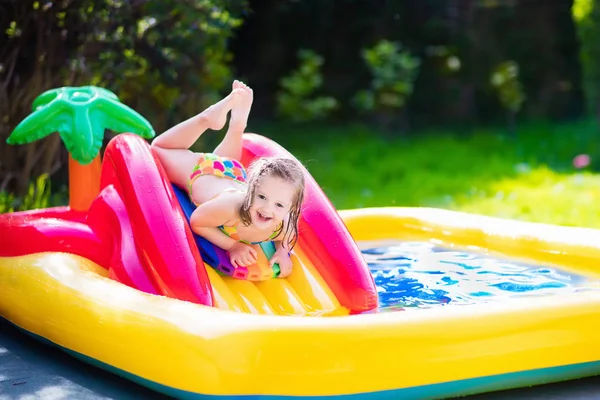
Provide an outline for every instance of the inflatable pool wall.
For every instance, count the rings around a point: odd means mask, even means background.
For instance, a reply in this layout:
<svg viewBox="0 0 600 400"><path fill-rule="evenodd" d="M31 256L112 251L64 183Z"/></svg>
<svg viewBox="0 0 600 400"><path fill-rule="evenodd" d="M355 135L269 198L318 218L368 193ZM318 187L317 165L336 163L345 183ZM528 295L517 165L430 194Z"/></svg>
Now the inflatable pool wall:
<svg viewBox="0 0 600 400"><path fill-rule="evenodd" d="M0 215L0 316L36 337L61 348L76 357L168 395L183 399L289 399L430 399L445 398L578 378L600 374L600 268L600 231L503 220L442 210L415 208L389 208L335 211L309 175L300 242L291 257L295 267L290 277L256 282L224 276L210 266L187 223L185 193L170 185L146 142L127 134L111 140L103 167L102 192L86 213L61 207ZM553 296L516 297L493 302L395 312L368 312L378 304L374 284L352 238L361 241L397 240L416 241L503 253L507 256L560 265L586 276L594 286ZM258 134L244 136L244 164L259 155L286 154L284 150Z"/></svg>

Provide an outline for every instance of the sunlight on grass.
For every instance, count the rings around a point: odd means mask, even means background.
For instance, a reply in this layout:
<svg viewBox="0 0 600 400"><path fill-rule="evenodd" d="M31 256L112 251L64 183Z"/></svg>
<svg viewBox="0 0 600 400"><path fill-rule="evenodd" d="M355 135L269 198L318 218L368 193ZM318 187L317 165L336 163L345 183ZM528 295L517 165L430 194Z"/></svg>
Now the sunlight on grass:
<svg viewBox="0 0 600 400"><path fill-rule="evenodd" d="M470 196L463 196L456 199L448 208L471 213L489 215L505 218L572 226L582 226L600 228L600 213L597 208L600 203L600 175L588 173L559 174L544 167L539 167L529 172L523 173L517 177L503 179L490 183L488 187Z"/></svg>
<svg viewBox="0 0 600 400"><path fill-rule="evenodd" d="M547 122L523 124L519 127L517 140L510 140L503 129L479 128L467 132L457 129L415 133L409 139L391 138L363 124L342 125L278 124L271 123L247 129L271 138L289 151L303 163L337 209L396 206L403 207L429 207L450 209L505 218L564 225L600 228L600 175L590 172L600 170L600 130L596 122L583 120L560 124ZM49 205L66 204L66 196L54 197L59 192L53 192L50 199L42 184L40 190L30 191L24 200L7 193L0 193L0 213ZM573 165L573 158L581 154L589 155L591 160L590 171L577 170ZM215 135L207 135L214 144L200 140L193 148L198 151L212 150L225 131Z"/></svg>
<svg viewBox="0 0 600 400"><path fill-rule="evenodd" d="M337 209L389 206L444 208L498 217L564 225L600 228L600 175L574 169L572 159L579 154L589 154L597 169L600 158L600 143L597 124L588 120L566 124L539 123L521 126L517 141L509 140L502 130L479 129L467 134L463 132L425 132L409 140L385 140L382 135L360 125L325 127L269 126L257 131L274 139L292 152L304 164Z"/></svg>

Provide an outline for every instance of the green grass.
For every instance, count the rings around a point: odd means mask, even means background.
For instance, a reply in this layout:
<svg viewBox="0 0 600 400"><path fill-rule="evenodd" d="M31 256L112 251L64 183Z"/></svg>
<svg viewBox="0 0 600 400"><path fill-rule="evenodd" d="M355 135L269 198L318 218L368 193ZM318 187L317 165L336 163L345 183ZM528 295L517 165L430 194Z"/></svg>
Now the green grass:
<svg viewBox="0 0 600 400"><path fill-rule="evenodd" d="M30 183L26 194L22 197L18 197L11 193L5 192L0 192L0 214L17 211L23 211L33 209L45 208L51 205L52 200L50 191L49 178L47 174L43 174L34 181Z"/></svg>
<svg viewBox="0 0 600 400"><path fill-rule="evenodd" d="M384 140L382 135L364 126L333 127L268 125L252 129L279 142L301 160L337 208L342 209L383 206L417 206L436 207L507 218L564 225L600 228L600 175L587 170L576 170L572 164L573 157L582 153L591 155L593 160L600 160L600 137L597 125L593 122L584 121L570 124L531 124L520 127L517 140L509 139L502 130L482 129L466 134L462 132L425 132L409 140Z"/></svg>
<svg viewBox="0 0 600 400"><path fill-rule="evenodd" d="M564 225L600 228L600 174L592 172L600 169L600 132L596 123L588 121L560 124L539 123L520 126L517 140L510 139L499 129L477 129L467 133L451 130L423 132L408 139L385 140L385 135L364 125L341 126L273 124L250 126L248 130L270 137L292 152L305 165L336 207L342 209L385 206L436 207L507 218ZM56 193L49 197L45 180L41 179L32 186L26 199L17 199L6 193L0 195L0 212L56 205ZM572 164L573 157L584 152L592 157L592 166L585 170L576 170ZM207 135L199 146L213 147L219 139L219 135Z"/></svg>

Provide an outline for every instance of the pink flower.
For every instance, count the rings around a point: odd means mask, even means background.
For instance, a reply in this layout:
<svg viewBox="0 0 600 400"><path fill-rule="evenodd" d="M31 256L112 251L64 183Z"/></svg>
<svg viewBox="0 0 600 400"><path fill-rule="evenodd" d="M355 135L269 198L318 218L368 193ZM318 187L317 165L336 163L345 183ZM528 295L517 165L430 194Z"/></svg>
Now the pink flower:
<svg viewBox="0 0 600 400"><path fill-rule="evenodd" d="M573 160L573 166L578 169L584 168L588 166L590 163L591 159L589 155L585 154L581 154L576 156Z"/></svg>

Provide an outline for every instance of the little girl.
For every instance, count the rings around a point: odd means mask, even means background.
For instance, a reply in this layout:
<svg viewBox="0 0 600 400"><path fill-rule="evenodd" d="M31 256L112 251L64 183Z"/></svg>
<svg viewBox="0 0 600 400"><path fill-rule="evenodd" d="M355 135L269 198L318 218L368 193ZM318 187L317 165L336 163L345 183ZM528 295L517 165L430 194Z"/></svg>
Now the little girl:
<svg viewBox="0 0 600 400"><path fill-rule="evenodd" d="M217 246L229 252L230 260L234 267L252 265L257 259L256 251L249 245L267 241L275 241L276 252L270 260L271 265L278 263L281 271L279 277L286 277L291 273L292 265L289 254L297 240L298 232L297 226L304 195L304 175L299 165L292 159L273 157L261 158L252 163L247 174L240 161L242 152L242 135L246 126L253 99L253 91L243 83L235 80L229 95L199 114L173 127L154 139L152 146L160 160L170 181L180 187L188 189L191 200L197 207L190 217L191 229ZM231 114L229 127L222 141L212 153L195 153L188 150L206 129L220 130L224 127L229 110Z"/></svg>

